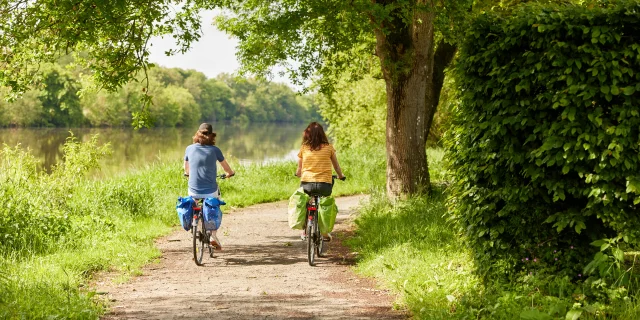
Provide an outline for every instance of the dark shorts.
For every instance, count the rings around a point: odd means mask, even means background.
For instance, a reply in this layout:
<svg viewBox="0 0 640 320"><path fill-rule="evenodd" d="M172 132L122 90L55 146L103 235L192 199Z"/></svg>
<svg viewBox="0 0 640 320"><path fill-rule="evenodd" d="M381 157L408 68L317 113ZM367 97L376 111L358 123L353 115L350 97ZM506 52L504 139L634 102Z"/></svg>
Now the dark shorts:
<svg viewBox="0 0 640 320"><path fill-rule="evenodd" d="M331 195L333 185L329 183L319 182L301 182L300 186L303 188L304 192L310 195L314 195L323 196L325 197Z"/></svg>

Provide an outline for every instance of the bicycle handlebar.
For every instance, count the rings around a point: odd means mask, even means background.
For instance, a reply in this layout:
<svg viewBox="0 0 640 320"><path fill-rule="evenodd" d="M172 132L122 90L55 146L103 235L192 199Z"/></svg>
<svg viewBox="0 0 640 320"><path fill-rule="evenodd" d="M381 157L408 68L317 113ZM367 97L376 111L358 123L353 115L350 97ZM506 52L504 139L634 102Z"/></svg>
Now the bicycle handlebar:
<svg viewBox="0 0 640 320"><path fill-rule="evenodd" d="M235 171L233 174L228 177L227 178L226 174L222 174L218 176L217 177L221 179L225 179L235 176ZM185 173L183 173L183 176L188 177L189 177L189 174Z"/></svg>
<svg viewBox="0 0 640 320"><path fill-rule="evenodd" d="M339 178L338 177L337 175L332 175L332 179L334 180ZM347 177L345 176L344 176L338 180L345 181ZM295 174L294 172L294 176L299 177Z"/></svg>

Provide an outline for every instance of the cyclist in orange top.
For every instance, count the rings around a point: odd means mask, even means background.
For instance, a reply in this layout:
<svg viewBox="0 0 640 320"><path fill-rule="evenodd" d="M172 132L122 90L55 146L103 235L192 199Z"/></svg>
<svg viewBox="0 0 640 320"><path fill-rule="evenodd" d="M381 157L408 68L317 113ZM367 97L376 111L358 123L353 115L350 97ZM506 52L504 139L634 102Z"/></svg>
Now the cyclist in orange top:
<svg viewBox="0 0 640 320"><path fill-rule="evenodd" d="M303 134L303 139L301 148L298 154L298 166L295 174L301 178L301 186L306 194L317 194L321 196L327 196L331 195L333 185L332 172L332 166L335 170L339 179L343 179L344 177L337 159L334 147L329 143L322 126L316 122L311 122L305 130ZM330 241L331 237L329 234L322 234L326 241Z"/></svg>

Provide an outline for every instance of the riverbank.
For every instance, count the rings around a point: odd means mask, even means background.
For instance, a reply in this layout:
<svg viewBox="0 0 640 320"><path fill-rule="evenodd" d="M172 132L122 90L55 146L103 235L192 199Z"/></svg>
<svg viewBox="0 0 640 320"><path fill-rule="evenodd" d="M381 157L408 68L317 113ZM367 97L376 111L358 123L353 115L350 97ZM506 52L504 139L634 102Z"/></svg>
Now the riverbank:
<svg viewBox="0 0 640 320"><path fill-rule="evenodd" d="M120 274L119 282L139 274L142 266L160 255L160 251L154 245L154 239L173 231L178 222L175 211L176 198L186 192L186 181L182 175L181 163L153 164L117 177L98 180L85 179L84 176L106 152L94 140L83 143L71 142L66 148L68 163L48 175L38 171L35 159L20 148L4 148L0 165L0 192L4 195L5 205L0 210L0 235L3 239L0 251L0 318L53 318L78 319L96 318L105 312L105 307L89 285L92 275L99 271L113 271ZM243 207L253 204L285 199L296 189L299 182L293 175L296 163L289 162L243 165L232 163L237 172L237 177L221 182L223 197L230 207ZM348 179L337 187L335 195L370 193L372 185L379 185L384 182L385 164L384 155L371 149L341 150L339 157Z"/></svg>

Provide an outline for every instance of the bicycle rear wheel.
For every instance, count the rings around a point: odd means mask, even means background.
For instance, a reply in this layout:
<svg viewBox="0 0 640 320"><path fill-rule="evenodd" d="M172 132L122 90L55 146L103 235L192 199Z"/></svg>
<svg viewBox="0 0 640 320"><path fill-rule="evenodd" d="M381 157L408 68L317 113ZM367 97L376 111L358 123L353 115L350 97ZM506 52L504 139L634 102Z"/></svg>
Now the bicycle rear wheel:
<svg viewBox="0 0 640 320"><path fill-rule="evenodd" d="M192 227L193 239L193 248L194 260L196 264L201 267L203 258L204 251L205 237L204 220L202 216L198 216L198 217ZM200 229L198 225L199 221L202 221L202 225Z"/></svg>
<svg viewBox="0 0 640 320"><path fill-rule="evenodd" d="M322 236L319 232L318 234L318 237L317 256L322 258L326 257L327 245L328 244L325 244Z"/></svg>
<svg viewBox="0 0 640 320"><path fill-rule="evenodd" d="M309 219L307 223L307 247L308 261L310 266L315 266L315 261L316 247L315 243L316 239L316 231L317 225L315 220Z"/></svg>

